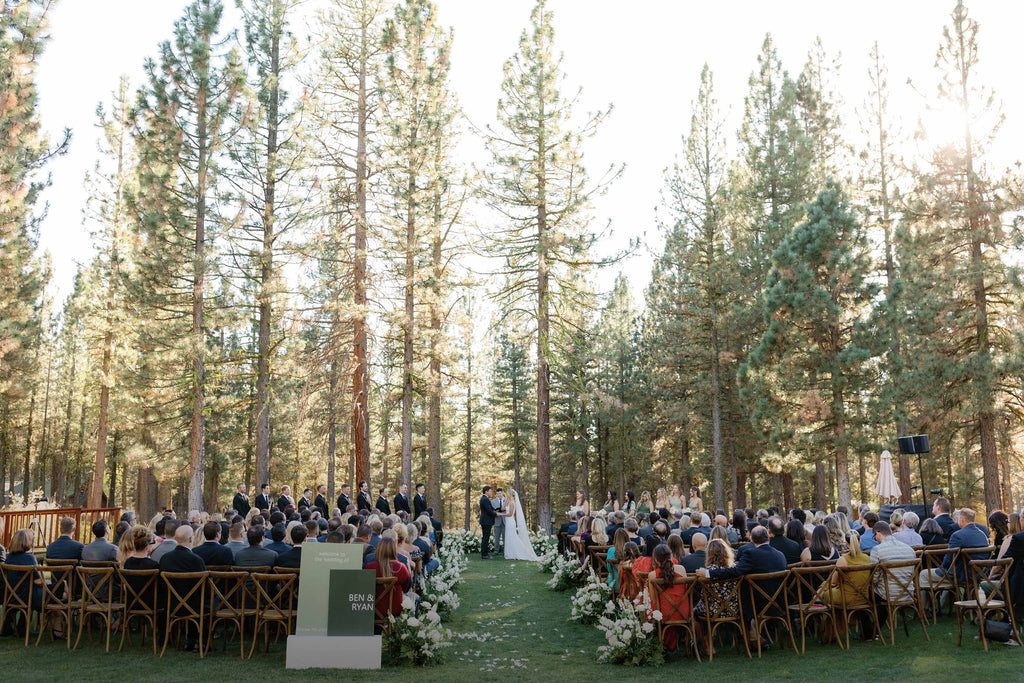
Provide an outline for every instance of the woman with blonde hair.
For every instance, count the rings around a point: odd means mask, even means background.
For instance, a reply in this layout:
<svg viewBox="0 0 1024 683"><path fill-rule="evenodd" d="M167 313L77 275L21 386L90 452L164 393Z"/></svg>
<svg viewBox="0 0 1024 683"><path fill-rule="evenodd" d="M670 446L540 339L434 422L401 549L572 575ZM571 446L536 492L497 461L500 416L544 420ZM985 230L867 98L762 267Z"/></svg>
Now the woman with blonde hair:
<svg viewBox="0 0 1024 683"><path fill-rule="evenodd" d="M816 593L815 598L826 605L848 605L861 604L872 599L871 572L861 571L846 575L842 579L838 571L834 570ZM871 558L861 550L859 535L851 530L847 535L849 553L838 558L835 569L871 565ZM862 632L867 636L874 627L868 623L862 623ZM845 622L834 625L838 634L844 633L847 626Z"/></svg>
<svg viewBox="0 0 1024 683"><path fill-rule="evenodd" d="M609 539L606 532L607 523L602 518L595 518L591 525L591 536L590 540L586 545L588 549L592 545L597 545L601 546L608 545Z"/></svg>
<svg viewBox="0 0 1024 683"><path fill-rule="evenodd" d="M683 506L683 502L679 485L675 484L672 488L671 494L668 499L671 510L681 510Z"/></svg>
<svg viewBox="0 0 1024 683"><path fill-rule="evenodd" d="M670 507L669 501L666 492L666 491L663 487L657 489L655 506L656 510L665 509L669 509Z"/></svg>
<svg viewBox="0 0 1024 683"><path fill-rule="evenodd" d="M160 564L148 557L156 545L155 535L147 527L136 525L122 536L119 547L122 568L129 570L139 570L158 569Z"/></svg>
<svg viewBox="0 0 1024 683"><path fill-rule="evenodd" d="M841 513L837 513L826 516L824 522L824 526L828 533L829 539L833 546L838 549L840 553L847 551L847 533L849 529L848 525L845 526L840 516Z"/></svg>
<svg viewBox="0 0 1024 683"><path fill-rule="evenodd" d="M155 533L157 524L164 516L162 512L161 512L154 515L148 523L147 527L150 531Z"/></svg>
<svg viewBox="0 0 1024 683"><path fill-rule="evenodd" d="M637 509L638 515L646 516L652 512L652 505L653 505L649 491L645 490L641 493Z"/></svg>
<svg viewBox="0 0 1024 683"><path fill-rule="evenodd" d="M28 566L38 566L38 562L33 552L35 537L35 531L30 528L16 531L12 537L7 553L5 563L9 565ZM42 602L42 575L38 572L33 582L31 601L33 610L40 611ZM27 588L22 585L19 589L19 597L23 600L29 599ZM8 615L4 615L5 620ZM11 579L15 580L12 575Z"/></svg>

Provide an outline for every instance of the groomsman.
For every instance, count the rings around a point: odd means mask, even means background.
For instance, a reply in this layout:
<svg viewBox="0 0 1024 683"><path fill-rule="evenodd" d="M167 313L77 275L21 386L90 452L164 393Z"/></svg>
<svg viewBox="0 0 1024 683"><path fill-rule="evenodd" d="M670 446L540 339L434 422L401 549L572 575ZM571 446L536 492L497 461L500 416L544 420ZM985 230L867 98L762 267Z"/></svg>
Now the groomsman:
<svg viewBox="0 0 1024 683"><path fill-rule="evenodd" d="M289 506L294 507L295 502L291 495L291 490L289 485L283 485L281 491L281 495L278 500L277 504L278 508L283 513Z"/></svg>
<svg viewBox="0 0 1024 683"><path fill-rule="evenodd" d="M407 495L408 491L408 486L402 483L399 487L399 491L394 498L394 511L396 514L401 511L405 511L407 514L411 514L411 511Z"/></svg>
<svg viewBox="0 0 1024 683"><path fill-rule="evenodd" d="M312 489L308 488L304 490L302 496L297 503L297 510L301 512L303 510L312 507Z"/></svg>
<svg viewBox="0 0 1024 683"><path fill-rule="evenodd" d="M251 507L248 497L246 494L246 485L240 482L237 486L237 492L234 497L232 507L240 516L245 517L248 513Z"/></svg>
<svg viewBox="0 0 1024 683"><path fill-rule="evenodd" d="M414 511L413 518L418 519L421 514L426 510L427 506L425 495L425 485L422 483L418 483L415 488L416 492L413 501L413 505Z"/></svg>
<svg viewBox="0 0 1024 683"><path fill-rule="evenodd" d="M341 487L341 492L336 501L337 507L342 514L346 513L348 507L351 503L350 494L350 484L343 484Z"/></svg>
<svg viewBox="0 0 1024 683"><path fill-rule="evenodd" d="M391 513L390 505L387 499L387 487L382 485L379 489L379 495L375 507L380 511L386 515L392 514Z"/></svg>
<svg viewBox="0 0 1024 683"><path fill-rule="evenodd" d="M329 517L326 496L327 489L326 485L322 484L317 487L318 492L314 502L314 507L320 510L322 515L325 519Z"/></svg>
<svg viewBox="0 0 1024 683"><path fill-rule="evenodd" d="M366 511L372 510L370 498L368 482L362 480L359 484L359 492L357 496L357 511L368 510Z"/></svg>
<svg viewBox="0 0 1024 683"><path fill-rule="evenodd" d="M254 503L255 506L258 510L263 511L269 510L271 506L271 501L269 493L270 488L268 483L263 483L260 488L261 490L260 494L256 496Z"/></svg>

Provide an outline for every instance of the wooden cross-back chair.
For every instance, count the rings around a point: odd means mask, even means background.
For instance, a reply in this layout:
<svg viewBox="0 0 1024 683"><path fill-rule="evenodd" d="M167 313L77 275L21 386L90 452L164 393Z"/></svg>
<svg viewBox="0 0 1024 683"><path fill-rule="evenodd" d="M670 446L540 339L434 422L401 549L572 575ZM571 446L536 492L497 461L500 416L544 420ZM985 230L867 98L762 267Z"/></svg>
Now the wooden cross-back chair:
<svg viewBox="0 0 1024 683"><path fill-rule="evenodd" d="M109 652L111 634L115 615L123 612L124 606L115 568L111 566L80 566L76 568L82 588L82 600L78 634L75 644L75 650L80 643L83 630L90 620L98 619L102 621L105 634L105 650Z"/></svg>
<svg viewBox="0 0 1024 683"><path fill-rule="evenodd" d="M958 631L958 646L962 645L962 633L963 617L965 612L972 612L977 618L980 636L985 650L988 651L988 639L985 632L985 622L988 615L994 613L1000 613L1005 615L1011 627L1011 635L1017 643L1021 642L1012 602L1010 598L1008 577L1014 558L991 559L971 561L968 566L969 572L967 582L973 596L955 602ZM990 578L992 569L998 567L1002 569L996 578Z"/></svg>
<svg viewBox="0 0 1024 683"><path fill-rule="evenodd" d="M679 639L685 638L697 659L701 661L696 627L692 609L699 586L696 577L675 577L673 584L683 586L682 594L674 594L665 590L661 580L650 573L648 587L652 609L660 611L663 618L657 622L658 636L662 643L666 642L667 632L671 629L675 630Z"/></svg>
<svg viewBox="0 0 1024 683"><path fill-rule="evenodd" d="M641 589L640 585L632 571L633 565L632 561L620 562L614 559L608 562L616 561L618 568L618 598L633 601L639 594Z"/></svg>
<svg viewBox="0 0 1024 683"><path fill-rule="evenodd" d="M747 591L748 603L750 607L748 618L753 619L758 655L760 659L762 650L761 637L769 625L773 625L784 630L788 634L791 645L795 652L800 653L796 646L789 610L789 592L791 577L790 571L786 569L777 572L745 575L743 583Z"/></svg>
<svg viewBox="0 0 1024 683"><path fill-rule="evenodd" d="M194 627L197 632L199 654L202 659L205 653L205 619L204 611L207 600L208 573L204 571L199 572L162 572L161 576L166 594L166 618L164 643L160 654L161 658L165 653L172 633L176 627Z"/></svg>
<svg viewBox="0 0 1024 683"><path fill-rule="evenodd" d="M71 622L73 605L80 610L81 603L74 600L73 588L75 584L76 564L72 559L69 564L49 564L42 568L43 573L49 575L49 581L44 580L42 586L42 602L40 610L40 615L44 625L49 618L53 618L62 625L67 648L70 648ZM44 630L50 630L53 640L53 629L46 629L41 626L35 644L39 646Z"/></svg>
<svg viewBox="0 0 1024 683"><path fill-rule="evenodd" d="M246 620L254 618L256 614L255 603L247 607L247 585L249 578L248 573L235 571L209 571L209 587L211 599L211 607L209 611L208 637L211 651L213 647L213 637L219 624L223 624L223 650L226 651L229 638L228 625L233 626L239 641L241 658L245 658L245 640L244 636Z"/></svg>
<svg viewBox="0 0 1024 683"><path fill-rule="evenodd" d="M791 575L790 584L790 598L789 611L797 614L799 619L801 638L801 653L805 652L807 631L817 616L823 622L831 621L832 613L829 607L816 601L816 594L819 587L825 582L829 580L833 565L823 565L819 566L797 566L789 569Z"/></svg>
<svg viewBox="0 0 1024 683"><path fill-rule="evenodd" d="M32 614L37 608L34 588L36 580L39 576L38 566L28 565L19 565L1 564L0 569L3 579L2 623L9 623L12 629L15 625L14 618L15 614L19 613L23 614L25 623L25 647L29 644L31 621Z"/></svg>
<svg viewBox="0 0 1024 683"><path fill-rule="evenodd" d="M957 578L955 569L960 549L956 548L950 549L945 546L936 547L927 546L922 552L920 559L922 572L929 572L926 577L930 576L930 570L941 568L945 558L948 554L952 554L952 560L946 576L942 581L933 581L929 578L919 580L919 591L922 601L927 596L933 623L937 623L941 605L940 597L943 592L951 592L956 596L958 593Z"/></svg>
<svg viewBox="0 0 1024 683"><path fill-rule="evenodd" d="M878 620L875 602L872 596L875 564L838 567L833 570L837 579L836 587L840 599L831 601L833 623L837 626L842 623L845 627L843 636L837 635L837 642L842 649L845 635L845 649L850 649L850 630L849 626L852 617L858 614L865 614L871 617L873 626L877 626Z"/></svg>
<svg viewBox="0 0 1024 683"><path fill-rule="evenodd" d="M395 591L401 590L397 582L397 577L392 576L390 577L376 577L376 592L374 622L375 632L383 634L389 632L391 628L391 624L389 618L391 606Z"/></svg>
<svg viewBox="0 0 1024 683"><path fill-rule="evenodd" d="M735 635L737 652L740 652L740 642L746 650L747 656L752 657L747 636L747 626L744 618L741 594L742 579L734 578L703 580L700 584L704 608L704 616L706 632L706 649L709 661L713 659L714 650L713 643L716 632L724 626L732 626L738 631Z"/></svg>
<svg viewBox="0 0 1024 683"><path fill-rule="evenodd" d="M902 561L879 563L876 570L876 582L880 583L885 597L880 596L876 603L879 610L885 610L890 633L890 644L895 644L895 622L898 615L902 618L905 634L909 638L909 630L906 619L906 611L911 611L918 617L927 640L931 641L927 629L927 619L921 601L919 578L921 566L920 560L906 560Z"/></svg>
<svg viewBox="0 0 1024 683"><path fill-rule="evenodd" d="M257 596L253 640L249 655L250 659L255 650L259 632L262 627L264 633L265 651L269 652L269 627L274 624L278 635L283 627L286 637L291 634L291 624L294 617L295 591L298 575L294 573L276 573L272 574L252 574Z"/></svg>
<svg viewBox="0 0 1024 683"><path fill-rule="evenodd" d="M131 632L130 625L132 621L142 620L141 643L145 643L147 628L152 628L152 641L153 653L157 654L157 642L159 611L159 577L160 573L158 569L140 570L130 570L120 569L119 573L124 596L124 615L121 629L122 633L118 651L122 650L126 640L131 644Z"/></svg>

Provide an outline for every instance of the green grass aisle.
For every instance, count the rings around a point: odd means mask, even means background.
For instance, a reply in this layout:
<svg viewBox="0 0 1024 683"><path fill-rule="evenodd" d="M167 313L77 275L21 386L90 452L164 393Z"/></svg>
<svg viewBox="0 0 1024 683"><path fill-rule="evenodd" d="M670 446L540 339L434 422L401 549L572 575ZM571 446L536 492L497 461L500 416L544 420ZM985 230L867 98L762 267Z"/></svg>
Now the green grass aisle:
<svg viewBox="0 0 1024 683"><path fill-rule="evenodd" d="M776 649L765 653L761 660L750 660L726 647L712 663L676 658L659 668L632 669L596 663L596 648L604 641L598 628L568 622L570 593L554 593L544 586L548 575L539 574L534 564L497 559L485 561L472 557L461 590L461 605L448 625L454 636L443 665L426 669L388 668L375 672L285 671L283 642L250 660L240 661L235 647L200 660L194 653L169 652L162 660L153 656L151 649L136 645L123 653L105 653L99 643L85 643L77 652L68 652L61 643L24 648L19 640L0 638L0 681L110 681L146 679L147 683L166 681L338 681L442 681L446 683L466 683L483 678L505 681L617 681L687 680L697 676L706 681L834 681L838 683L894 681L1019 681L1024 670L1024 649L993 644L988 654L968 631L963 648L956 648L956 622L949 617L929 629L932 641L926 643L918 625L912 624L909 640L898 630L897 647L855 642L850 653L809 640L806 656Z"/></svg>

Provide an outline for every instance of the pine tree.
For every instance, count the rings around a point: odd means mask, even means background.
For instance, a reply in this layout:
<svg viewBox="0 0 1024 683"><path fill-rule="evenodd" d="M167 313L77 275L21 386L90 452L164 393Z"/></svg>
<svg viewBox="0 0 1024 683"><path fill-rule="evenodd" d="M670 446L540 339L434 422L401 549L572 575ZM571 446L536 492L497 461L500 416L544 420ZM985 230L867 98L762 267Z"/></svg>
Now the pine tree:
<svg viewBox="0 0 1024 683"><path fill-rule="evenodd" d="M160 45L160 62L146 61L147 86L139 93L137 121L140 176L139 196L146 200L136 202L141 214L141 273L145 281L146 305L168 322L155 330L164 347L183 357L188 368L180 398L188 403L190 428L187 507L195 509L203 508L206 436L205 432L207 380L207 287L213 259L212 247L219 224L216 215L217 162L231 133L227 128L230 110L245 81L237 49L225 50L226 40L218 38L224 5L218 0L195 0L175 24L174 39Z"/></svg>
<svg viewBox="0 0 1024 683"><path fill-rule="evenodd" d="M589 116L582 125L572 129L572 109L576 98L565 98L560 91L562 57L554 52L553 16L544 0L540 0L532 11L530 27L521 35L518 52L506 62L498 111L500 132L489 131L487 142L492 158L483 192L487 204L500 213L508 226L491 233L491 252L505 260L503 270L510 278L510 285L498 294L499 305L515 309L531 302L537 324L536 340L537 404L537 483L536 506L540 527L547 530L551 512L551 415L550 362L552 326L560 323L552 311L565 310L573 293L564 285L572 268L593 262L591 248L599 237L585 219L587 203L619 174L614 166L603 181L591 186L582 163L582 142L594 133L607 114L600 112Z"/></svg>
<svg viewBox="0 0 1024 683"><path fill-rule="evenodd" d="M490 396L491 413L506 452L510 454L514 488L518 491L523 489L522 469L525 461L532 451L531 442L535 440L535 410L533 404L534 378L528 347L505 330L501 330L496 341L497 356L495 361Z"/></svg>

